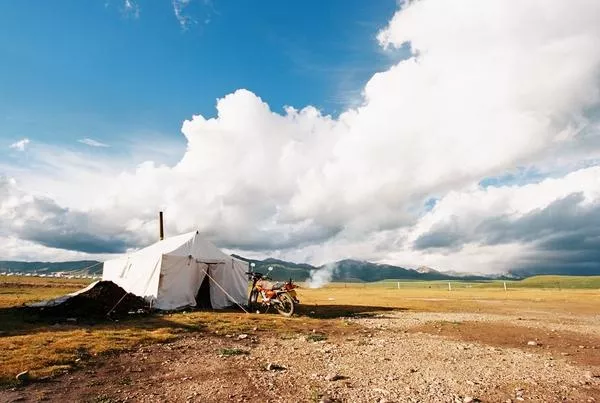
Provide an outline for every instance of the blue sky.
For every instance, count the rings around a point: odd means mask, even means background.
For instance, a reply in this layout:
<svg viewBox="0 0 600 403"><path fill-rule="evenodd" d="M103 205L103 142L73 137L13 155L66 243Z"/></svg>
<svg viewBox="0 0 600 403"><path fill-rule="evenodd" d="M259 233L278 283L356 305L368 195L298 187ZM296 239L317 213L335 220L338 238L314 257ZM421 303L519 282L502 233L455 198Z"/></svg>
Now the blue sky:
<svg viewBox="0 0 600 403"><path fill-rule="evenodd" d="M300 107L311 104L334 116L359 97L361 89L373 73L391 64L390 55L380 51L374 36L396 10L396 1L367 2L359 0L310 1L299 3L272 1L249 2L205 1L192 2L182 10L188 22L184 27L176 17L171 1L136 1L134 9L127 9L123 0L61 1L26 1L0 2L0 136L6 145L25 137L35 141L72 145L80 138L91 138L110 145L117 144L129 137L169 137L183 140L179 133L182 121L196 114L215 115L215 100L239 88L246 88L260 95L277 112L285 105Z"/></svg>
<svg viewBox="0 0 600 403"><path fill-rule="evenodd" d="M167 236L197 230L224 249L255 257L269 256L319 264L348 257L412 267L425 266L449 270L495 272L519 269L577 273L599 272L600 166L600 1L423 0L404 3L392 0L264 1L186 0L0 1L0 259L25 260L105 259L155 242L158 211L165 211Z"/></svg>

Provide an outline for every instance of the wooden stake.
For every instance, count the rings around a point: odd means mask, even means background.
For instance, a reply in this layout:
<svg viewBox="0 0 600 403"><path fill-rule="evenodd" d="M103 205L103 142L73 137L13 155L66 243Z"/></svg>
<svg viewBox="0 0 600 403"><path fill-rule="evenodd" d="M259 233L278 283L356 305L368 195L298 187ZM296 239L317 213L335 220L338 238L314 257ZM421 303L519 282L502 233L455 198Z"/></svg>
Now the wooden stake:
<svg viewBox="0 0 600 403"><path fill-rule="evenodd" d="M162 240L164 239L164 235L163 218L163 213L161 210L159 213L159 239Z"/></svg>

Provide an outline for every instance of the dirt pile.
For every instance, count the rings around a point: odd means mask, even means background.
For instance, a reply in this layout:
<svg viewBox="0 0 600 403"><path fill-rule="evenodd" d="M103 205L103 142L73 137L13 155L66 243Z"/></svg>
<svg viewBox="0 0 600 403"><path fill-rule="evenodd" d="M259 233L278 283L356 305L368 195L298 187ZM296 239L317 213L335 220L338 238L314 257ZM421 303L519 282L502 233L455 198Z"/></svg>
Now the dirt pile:
<svg viewBox="0 0 600 403"><path fill-rule="evenodd" d="M83 319L92 317L95 318L105 317L110 312L111 317L127 315L131 312L148 311L148 305L144 299L127 292L121 287L110 281L100 281L95 286L88 290L72 297L60 304L55 306L40 308L40 312L47 316L82 318Z"/></svg>

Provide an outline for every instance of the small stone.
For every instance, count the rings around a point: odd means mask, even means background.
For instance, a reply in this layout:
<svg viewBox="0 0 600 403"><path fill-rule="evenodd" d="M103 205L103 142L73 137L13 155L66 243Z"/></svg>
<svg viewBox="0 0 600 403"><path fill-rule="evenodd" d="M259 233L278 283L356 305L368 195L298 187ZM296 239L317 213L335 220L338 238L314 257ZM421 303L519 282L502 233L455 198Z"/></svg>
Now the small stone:
<svg viewBox="0 0 600 403"><path fill-rule="evenodd" d="M413 368L409 369L410 374L411 373L415 373L419 371L418 370Z"/></svg>
<svg viewBox="0 0 600 403"><path fill-rule="evenodd" d="M342 378L343 377L336 373L329 373L325 378L325 380L332 382L335 381L342 379Z"/></svg>
<svg viewBox="0 0 600 403"><path fill-rule="evenodd" d="M266 367L267 370L270 371L282 371L287 369L283 366L279 365L275 363L268 363Z"/></svg>
<svg viewBox="0 0 600 403"><path fill-rule="evenodd" d="M239 340L242 340L248 338L248 334L240 334L238 337Z"/></svg>
<svg viewBox="0 0 600 403"><path fill-rule="evenodd" d="M335 403L335 400L327 396L323 396L319 401L319 403Z"/></svg>
<svg viewBox="0 0 600 403"><path fill-rule="evenodd" d="M27 369L26 371L20 372L20 373L16 375L16 380L20 382L26 382L30 380L29 372Z"/></svg>
<svg viewBox="0 0 600 403"><path fill-rule="evenodd" d="M258 329L258 327L253 327L252 329L253 331L257 331Z"/></svg>
<svg viewBox="0 0 600 403"><path fill-rule="evenodd" d="M539 344L535 341L531 341L533 340L529 341L528 340L527 345L532 346L536 346Z"/></svg>
<svg viewBox="0 0 600 403"><path fill-rule="evenodd" d="M463 400L463 403L472 403L479 402L479 399L469 396L465 396Z"/></svg>

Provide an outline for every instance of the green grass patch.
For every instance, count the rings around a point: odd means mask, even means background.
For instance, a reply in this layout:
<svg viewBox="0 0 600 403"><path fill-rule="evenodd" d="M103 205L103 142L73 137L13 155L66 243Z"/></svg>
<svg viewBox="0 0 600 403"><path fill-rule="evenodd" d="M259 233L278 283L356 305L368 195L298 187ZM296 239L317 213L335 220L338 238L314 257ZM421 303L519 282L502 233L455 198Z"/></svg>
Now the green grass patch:
<svg viewBox="0 0 600 403"><path fill-rule="evenodd" d="M507 283L508 287L544 288L563 289L600 289L600 276L564 276L542 275L527 278L520 281Z"/></svg>
<svg viewBox="0 0 600 403"><path fill-rule="evenodd" d="M334 288L364 289L381 288L385 288L405 290L410 289L450 290L454 291L474 289L494 289L503 290L506 282L507 289L516 288L551 289L600 289L600 276L575 276L553 275L541 275L526 278L522 280L462 280L458 279L454 280L435 280L427 281L407 279L391 279L367 283L330 283L327 287Z"/></svg>
<svg viewBox="0 0 600 403"><path fill-rule="evenodd" d="M306 338L307 341L316 342L327 340L327 335L322 333L314 333L307 335Z"/></svg>
<svg viewBox="0 0 600 403"><path fill-rule="evenodd" d="M219 354L223 356L231 356L246 355L250 355L249 351L241 349L233 348L225 348L219 350Z"/></svg>

